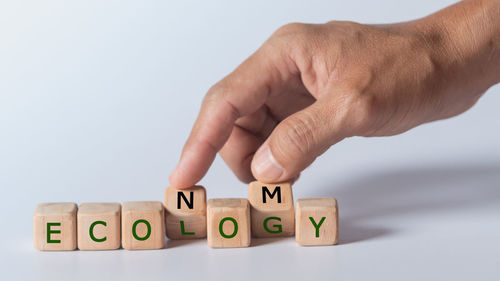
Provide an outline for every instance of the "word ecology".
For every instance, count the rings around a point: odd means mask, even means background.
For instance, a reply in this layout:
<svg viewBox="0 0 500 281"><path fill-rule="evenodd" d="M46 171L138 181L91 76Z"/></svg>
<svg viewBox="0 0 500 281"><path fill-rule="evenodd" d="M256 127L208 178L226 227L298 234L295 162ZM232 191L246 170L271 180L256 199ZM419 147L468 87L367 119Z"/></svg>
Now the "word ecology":
<svg viewBox="0 0 500 281"><path fill-rule="evenodd" d="M117 203L83 203L78 207L73 203L47 203L38 205L34 215L34 247L40 250L73 250L77 247L81 250L103 250L118 249L121 244L124 249L160 249L164 247L165 235L170 239L186 239L207 238L209 246L214 248L247 247L251 245L251 237L282 237L295 235L297 243L301 245L332 245L338 242L338 212L337 203L334 198L314 198L297 200L295 213L290 183L270 184L251 182L248 188L248 199L212 199L207 202L205 189L201 186L195 186L181 191L169 186L165 191L165 206L160 202L126 202L121 205Z"/></svg>

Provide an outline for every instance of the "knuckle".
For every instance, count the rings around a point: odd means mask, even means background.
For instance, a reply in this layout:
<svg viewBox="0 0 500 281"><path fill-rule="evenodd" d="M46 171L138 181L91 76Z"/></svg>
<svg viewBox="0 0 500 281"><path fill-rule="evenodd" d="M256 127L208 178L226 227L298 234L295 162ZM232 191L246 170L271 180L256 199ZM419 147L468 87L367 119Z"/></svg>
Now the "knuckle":
<svg viewBox="0 0 500 281"><path fill-rule="evenodd" d="M303 155L307 154L312 151L314 146L316 143L316 137L317 133L314 128L317 128L318 118L313 113L305 112L299 116L291 116L281 123L282 128L279 132L277 138L288 151L288 153Z"/></svg>
<svg viewBox="0 0 500 281"><path fill-rule="evenodd" d="M230 116L226 121L232 119L232 117L236 118L240 115L240 111L233 103L229 101L229 96L231 92L234 92L232 84L226 81L227 77L225 79L220 81L212 86L207 93L204 98L202 103L202 107L209 109L218 108L222 108L221 105L228 110L222 111L226 113L225 117Z"/></svg>
<svg viewBox="0 0 500 281"><path fill-rule="evenodd" d="M277 35L287 35L300 33L304 32L308 25L303 23L299 23L293 22L295 23L289 23L282 26L277 29L274 34Z"/></svg>
<svg viewBox="0 0 500 281"><path fill-rule="evenodd" d="M216 100L220 99L221 96L224 91L225 91L223 85L222 87L220 82L219 82L210 87L210 88L204 98L204 103L210 103Z"/></svg>
<svg viewBox="0 0 500 281"><path fill-rule="evenodd" d="M388 112L386 105L382 98L377 95L354 93L347 106L349 119L349 125L353 130L355 135L369 136L374 134L379 128Z"/></svg>
<svg viewBox="0 0 500 281"><path fill-rule="evenodd" d="M228 83L224 82L224 80L222 80L210 87L210 88L205 96L203 100L203 103L208 105L215 104L222 102L226 97L226 96L228 92L229 94L230 90Z"/></svg>
<svg viewBox="0 0 500 281"><path fill-rule="evenodd" d="M310 33L311 25L307 24L299 23L291 23L284 25L277 29L273 34L270 41L288 45L302 45L307 39Z"/></svg>
<svg viewBox="0 0 500 281"><path fill-rule="evenodd" d="M278 28L269 39L265 45L267 50L268 49L273 53L282 55L285 54L289 55L292 53L300 53L304 51L311 40L309 40L310 34L311 25L307 24L299 23L289 23Z"/></svg>

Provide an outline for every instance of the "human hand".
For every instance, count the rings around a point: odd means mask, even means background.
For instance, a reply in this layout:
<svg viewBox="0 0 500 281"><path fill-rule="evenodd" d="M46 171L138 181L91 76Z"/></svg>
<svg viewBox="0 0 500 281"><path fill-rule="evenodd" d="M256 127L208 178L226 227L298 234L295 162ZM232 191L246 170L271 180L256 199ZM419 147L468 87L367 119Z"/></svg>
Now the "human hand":
<svg viewBox="0 0 500 281"><path fill-rule="evenodd" d="M208 91L195 124L183 150L180 162L170 177L171 185L180 188L192 186L203 177L218 152L240 180L248 182L255 178L263 182L279 182L294 179L319 156L335 143L352 136L386 136L398 134L424 123L454 116L470 108L487 89L498 81L499 45L497 36L500 32L494 28L478 34L469 31L475 27L484 29L485 23L498 22L498 2L490 8L491 18L478 16L485 10L477 8L477 1L466 1L429 17L417 21L390 25L365 25L349 22L330 22L326 24L289 24L279 29L251 56L232 73L216 84ZM444 25L445 21L452 21L453 25ZM460 22L464 12L467 17Z"/></svg>

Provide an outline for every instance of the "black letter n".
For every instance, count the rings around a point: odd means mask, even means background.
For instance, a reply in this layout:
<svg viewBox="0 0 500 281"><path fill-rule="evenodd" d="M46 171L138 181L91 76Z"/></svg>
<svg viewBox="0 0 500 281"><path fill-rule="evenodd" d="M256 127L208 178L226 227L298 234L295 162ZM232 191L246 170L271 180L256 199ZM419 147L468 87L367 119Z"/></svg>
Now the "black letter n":
<svg viewBox="0 0 500 281"><path fill-rule="evenodd" d="M190 191L190 197L189 202L184 193L180 191L178 191L177 202L177 209L181 209L181 198L183 199L185 203L188 207L189 209L193 209L193 202L194 204L193 195L193 191Z"/></svg>
<svg viewBox="0 0 500 281"><path fill-rule="evenodd" d="M266 192L270 199L272 199L277 193L277 202L280 203L281 203L281 190L280 186L276 186L272 194L267 187L268 186L262 186L262 195L263 203L266 203Z"/></svg>

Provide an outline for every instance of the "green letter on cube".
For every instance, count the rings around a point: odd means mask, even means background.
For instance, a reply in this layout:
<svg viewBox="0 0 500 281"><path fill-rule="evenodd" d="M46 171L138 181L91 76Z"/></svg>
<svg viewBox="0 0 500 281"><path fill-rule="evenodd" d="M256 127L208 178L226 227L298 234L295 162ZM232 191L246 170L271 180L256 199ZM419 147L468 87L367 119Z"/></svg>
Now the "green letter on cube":
<svg viewBox="0 0 500 281"><path fill-rule="evenodd" d="M281 222L281 218L277 217L267 217L263 222L264 229L268 232L274 234L283 232L282 231L282 225L280 224L275 224L272 226L276 228L276 230L273 230L269 229L268 225L268 221L271 220L276 220Z"/></svg>
<svg viewBox="0 0 500 281"><path fill-rule="evenodd" d="M219 224L219 231L222 237L227 238L232 238L236 236L238 229L238 224L236 220L234 218L230 217L226 217L222 219ZM234 225L234 229L232 234L228 235L225 234L223 230L223 225L225 221L231 221Z"/></svg>
<svg viewBox="0 0 500 281"><path fill-rule="evenodd" d="M61 233L61 230L52 230L51 227L54 226L61 226L61 223L59 222L48 222L47 225L47 243L61 243L61 241L59 240L52 240L51 238L51 234L57 234Z"/></svg>
<svg viewBox="0 0 500 281"><path fill-rule="evenodd" d="M150 237L151 233L151 227L150 223L146 220L142 219L138 219L140 220L135 221L132 227L132 233L134 238L140 241L144 241L148 239ZM139 237L136 232L136 228L139 223L143 223L145 224L147 228L147 232L145 236L143 237Z"/></svg>

